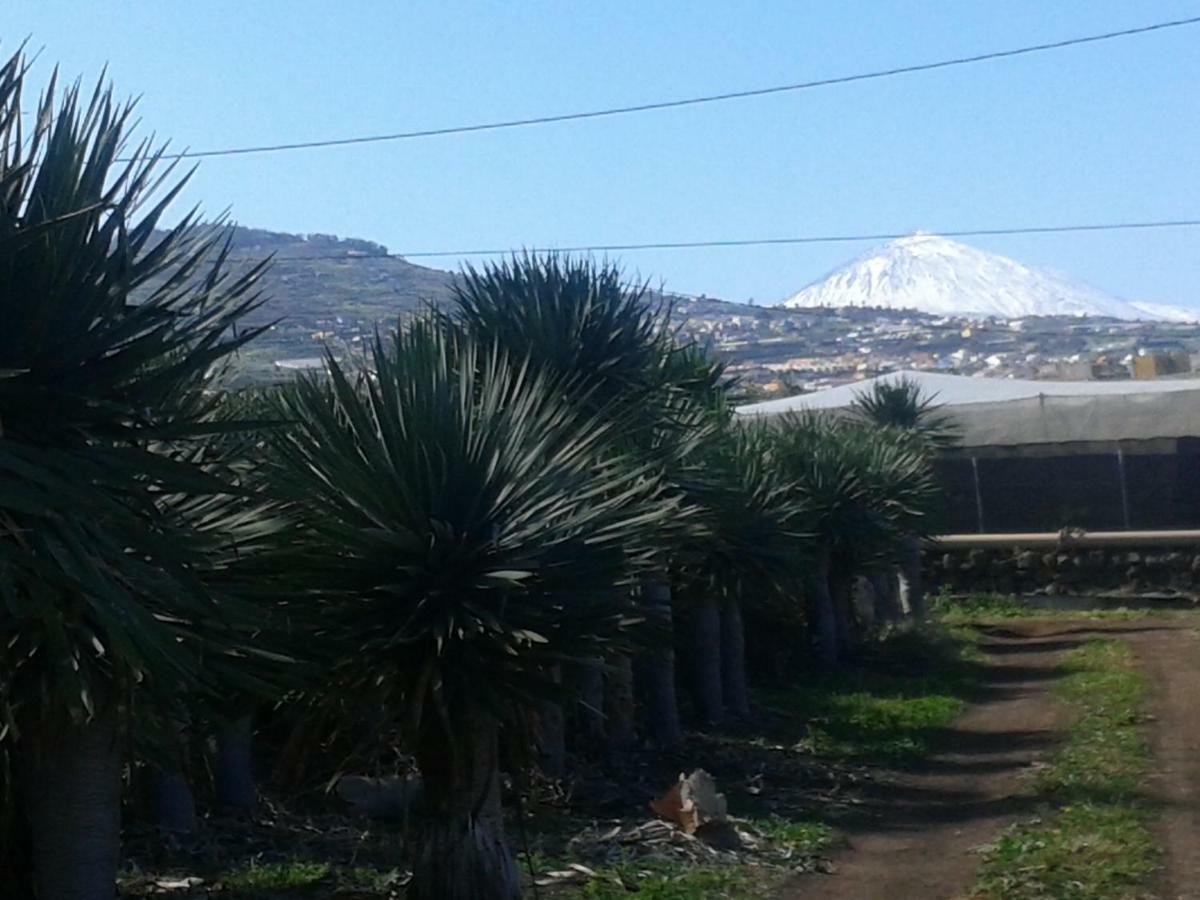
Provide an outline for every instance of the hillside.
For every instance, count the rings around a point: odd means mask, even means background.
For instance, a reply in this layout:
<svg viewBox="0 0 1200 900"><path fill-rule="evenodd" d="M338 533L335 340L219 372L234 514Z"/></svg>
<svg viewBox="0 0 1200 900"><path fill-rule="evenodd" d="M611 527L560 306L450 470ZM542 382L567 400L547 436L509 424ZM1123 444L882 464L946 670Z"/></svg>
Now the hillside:
<svg viewBox="0 0 1200 900"><path fill-rule="evenodd" d="M234 232L232 255L242 267L271 256L274 261L261 282L269 301L249 318L249 324L277 323L242 353L238 366L248 377L259 378L277 373L276 362L308 360L321 354L325 345L341 356L362 336L370 335L377 324L390 325L397 317L417 311L427 303L439 304L449 299L454 273L417 265L400 258L386 256L387 247L369 241L318 234L302 235L239 227ZM680 324L706 317L769 315L765 311L709 298L672 298L676 305L676 319Z"/></svg>
<svg viewBox="0 0 1200 900"><path fill-rule="evenodd" d="M1119 374L1140 349L1200 352L1200 327L1169 322L1122 322L1115 318L1066 314L1036 317L932 315L901 308L871 308L831 289L817 302L797 308L764 308L706 298L671 296L676 324L689 336L714 349L752 388L764 391L816 388L873 372L912 368L1019 377L1078 377L1079 361L1106 360L1105 367ZM294 235L238 227L234 235L233 256L241 267L272 255L275 261L261 283L268 300L251 322L276 324L242 352L236 363L243 379L281 378L285 369L315 364L326 347L343 358L378 326L389 327L398 317L449 299L453 273L386 256L386 247L367 241L323 235ZM968 282L960 271L959 287Z"/></svg>
<svg viewBox="0 0 1200 900"><path fill-rule="evenodd" d="M327 343L339 355L348 351L348 342L360 335L371 333L376 323L389 323L401 315L415 311L426 303L446 300L453 277L452 273L413 264L400 258L386 257L387 248L372 242L320 234L299 235L236 227L231 255L244 267L269 256L275 259L260 283L268 301L249 318L249 324L278 323L242 352L238 367L250 377L260 377L275 372L275 361L318 356Z"/></svg>

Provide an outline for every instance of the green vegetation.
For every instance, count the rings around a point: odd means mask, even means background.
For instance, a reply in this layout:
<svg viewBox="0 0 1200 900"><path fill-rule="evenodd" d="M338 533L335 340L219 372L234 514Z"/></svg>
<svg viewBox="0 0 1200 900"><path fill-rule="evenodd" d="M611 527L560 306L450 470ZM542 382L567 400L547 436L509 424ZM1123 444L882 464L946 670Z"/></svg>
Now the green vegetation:
<svg viewBox="0 0 1200 900"><path fill-rule="evenodd" d="M930 446L944 449L955 445L961 438L960 431L951 417L941 411L943 406L935 402L935 397L926 396L918 383L906 376L894 381L875 381L870 391L860 394L851 405L851 412L863 421L876 426L900 428L915 434Z"/></svg>
<svg viewBox="0 0 1200 900"><path fill-rule="evenodd" d="M907 429L869 424L810 413L786 415L777 430L778 449L775 457L805 509L804 521L815 537L810 575L805 586L815 642L814 655L827 668L853 656L857 638L850 596L854 576L883 569L899 560L913 535L921 535L939 501L939 492L933 477L928 444ZM894 602L877 606L885 619L900 618Z"/></svg>
<svg viewBox="0 0 1200 900"><path fill-rule="evenodd" d="M1150 607L1123 607L1111 609L1071 610L1044 609L1031 606L1012 594L985 592L955 594L944 587L931 597L930 611L938 620L950 626L967 625L994 620L1019 619L1094 620L1121 621L1143 618L1167 618L1190 615L1190 611Z"/></svg>
<svg viewBox="0 0 1200 900"><path fill-rule="evenodd" d="M173 177L150 146L127 141L135 114L101 84L89 97L78 83L59 93L54 83L36 100L25 89L28 65L20 52L0 65L0 402L3 436L0 442L0 756L0 896L67 900L111 897L118 851L124 746L131 732L144 750L158 744L185 697L196 722L218 719L231 694L272 695L279 653L265 652L271 618L264 609L240 602L236 573L275 529L266 505L242 488L250 468L234 449L247 425L228 411L220 380L224 361L260 333L243 322L262 302L255 288L261 265L233 277L224 267L228 235L187 213L170 232L154 232L167 202L185 187L186 177Z"/></svg>
<svg viewBox="0 0 1200 900"><path fill-rule="evenodd" d="M1148 812L1137 799L1137 789L1147 769L1148 751L1137 728L1146 687L1143 679L1134 669L1130 647L1118 641L1093 641L1073 652L1059 692L1078 715L1062 747L1035 778L1036 789L1049 805L1045 813L1006 832L989 851L974 895L997 900L1038 900L1069 897L1084 900L1121 900L1143 896L1143 887L1158 865L1158 851L1147 826Z"/></svg>
<svg viewBox="0 0 1200 900"><path fill-rule="evenodd" d="M974 645L965 632L952 632L929 628L897 630L877 645L865 668L835 675L808 678L785 690L772 691L762 697L765 708L803 730L798 746L820 757L881 762L901 762L929 753L940 730L946 728L960 715L977 682Z"/></svg>
<svg viewBox="0 0 1200 900"><path fill-rule="evenodd" d="M956 595L944 588L931 597L930 612L940 620L948 624L968 623L991 619L1021 618L1036 615L1038 611L1031 608L1014 595L994 593L973 593L962 595Z"/></svg>
<svg viewBox="0 0 1200 900"><path fill-rule="evenodd" d="M773 815L763 818L751 819L749 823L776 846L796 856L809 856L821 853L838 846L843 842L843 837L831 826L823 822L791 820L779 815Z"/></svg>
<svg viewBox="0 0 1200 900"><path fill-rule="evenodd" d="M278 897L312 897L316 891L330 893L334 896L354 896L375 898L379 900L399 896L403 880L399 871L387 871L361 866L339 866L326 862L303 861L253 863L223 875L218 879L219 889L214 895L229 900L271 900Z"/></svg>
<svg viewBox="0 0 1200 900"><path fill-rule="evenodd" d="M749 900L769 897L779 880L778 873L758 870L752 867L722 868L703 868L653 860L639 860L604 866L597 870L598 878L587 885L578 895L593 900L626 900L632 891L641 900Z"/></svg>
<svg viewBox="0 0 1200 900"><path fill-rule="evenodd" d="M329 878L332 869L328 863L304 862L254 864L228 875L221 880L224 891L248 897L263 893L296 890L309 887Z"/></svg>
<svg viewBox="0 0 1200 900"><path fill-rule="evenodd" d="M412 870L406 900L515 900L522 888L505 832L501 770L529 791L568 772L568 747L585 764L620 759L638 746L681 751L689 711L713 750L763 755L763 743L719 732L729 717L752 723L747 659L775 641L805 667L815 631L819 672L778 698L783 763L911 758L959 712L970 678L962 648L940 657L925 634L900 627L895 569L910 566L937 502L929 451L940 425L931 405L911 389L880 399L888 426L806 417L769 430L734 425L738 383L702 348L681 339L661 298L606 262L529 255L430 282L451 300L365 342L340 331L322 366L269 389L239 390L229 359L275 349L295 325L270 325L260 287L266 267L231 258L231 232L200 227L194 212L169 231L156 226L184 183L172 184L151 147L125 143L132 112L102 87L90 98L51 83L37 103L21 99L27 66L19 53L0 68L0 410L0 895L55 900L110 900L123 836L155 860L206 828L227 828L252 846L222 863L224 891L252 895L341 889L358 855L310 856L270 817L197 815L254 809L253 758L301 803L335 803L317 789L345 771L420 772L412 790L393 800L409 825L377 858ZM785 856L833 839L777 776L770 800L753 809ZM638 861L643 896L721 895L766 883L740 868L677 872ZM318 236L302 242L323 271L345 265L327 253L379 251ZM329 286L321 299L368 313L389 289L384 276L354 299ZM120 810L148 820L121 834ZM920 589L912 588L909 608L922 620ZM387 785L356 783L376 801ZM128 782L147 802L123 802Z"/></svg>
<svg viewBox="0 0 1200 900"><path fill-rule="evenodd" d="M835 692L803 690L793 700L814 720L803 746L818 756L842 758L891 759L896 760L920 756L928 751L928 735L935 729L947 726L961 713L964 704L960 699L943 695L925 695L882 697L868 691L846 693L840 688Z"/></svg>
<svg viewBox="0 0 1200 900"><path fill-rule="evenodd" d="M663 900L752 900L774 896L777 889L789 876L787 865L820 856L843 843L843 837L827 824L809 820L795 820L774 815L746 820L746 824L770 846L760 862L737 864L728 862L704 865L651 856L626 858L609 863L587 866L595 875L580 885L554 887L551 896L616 900L634 892L640 897L651 897ZM566 869L569 859L534 854L534 870L539 873Z"/></svg>

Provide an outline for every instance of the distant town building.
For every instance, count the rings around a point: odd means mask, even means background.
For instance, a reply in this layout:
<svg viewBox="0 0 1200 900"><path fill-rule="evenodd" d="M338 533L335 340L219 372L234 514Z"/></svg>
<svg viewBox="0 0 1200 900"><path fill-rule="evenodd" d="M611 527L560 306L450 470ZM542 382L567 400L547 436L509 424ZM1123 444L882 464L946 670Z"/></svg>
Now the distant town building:
<svg viewBox="0 0 1200 900"><path fill-rule="evenodd" d="M1133 360L1133 377L1137 379L1151 379L1167 375L1185 374L1192 371L1191 356L1185 351L1170 351L1150 353L1136 356Z"/></svg>

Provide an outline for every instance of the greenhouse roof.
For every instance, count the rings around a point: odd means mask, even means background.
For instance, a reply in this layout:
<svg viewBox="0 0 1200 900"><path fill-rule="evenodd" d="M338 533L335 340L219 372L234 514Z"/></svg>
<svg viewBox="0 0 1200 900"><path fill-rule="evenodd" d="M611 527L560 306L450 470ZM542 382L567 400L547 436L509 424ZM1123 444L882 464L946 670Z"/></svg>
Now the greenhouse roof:
<svg viewBox="0 0 1200 900"><path fill-rule="evenodd" d="M772 417L794 412L844 409L879 382L894 382L904 378L916 383L962 428L964 446L980 446L1200 437L1200 379L1172 379L1101 381L1041 381L961 376L915 371L901 371L822 391L739 407L737 413L745 418Z"/></svg>

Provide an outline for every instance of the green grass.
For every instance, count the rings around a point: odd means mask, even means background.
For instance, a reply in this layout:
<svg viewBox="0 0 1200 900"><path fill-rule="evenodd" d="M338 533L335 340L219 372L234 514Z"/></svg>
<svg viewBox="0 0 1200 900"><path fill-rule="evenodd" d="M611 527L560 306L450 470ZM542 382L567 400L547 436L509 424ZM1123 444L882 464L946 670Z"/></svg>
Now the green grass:
<svg viewBox="0 0 1200 900"><path fill-rule="evenodd" d="M961 713L977 681L976 650L967 632L932 629L897 631L872 649L864 668L828 676L815 676L791 687L767 693L761 697L763 708L799 728L798 748L823 758L872 762L902 762L927 754L940 730L949 726Z"/></svg>
<svg viewBox="0 0 1200 900"><path fill-rule="evenodd" d="M273 863L254 864L228 874L221 880L225 892L235 892L247 896L272 892L287 891L310 887L330 877L331 871L330 864L311 862L279 862Z"/></svg>
<svg viewBox="0 0 1200 900"><path fill-rule="evenodd" d="M220 879L221 891L217 896L234 900L264 900L289 896L311 896L317 886L337 893L349 890L354 896L363 891L384 898L394 894L400 882L400 874L398 870L385 871L367 867L337 867L328 863L307 861L255 863L227 874Z"/></svg>
<svg viewBox="0 0 1200 900"><path fill-rule="evenodd" d="M1046 814L1008 830L988 852L974 896L991 900L1130 900L1143 895L1143 887L1158 865L1158 851L1147 826L1148 812L1138 801L1137 790L1147 771L1149 753L1137 727L1147 684L1134 669L1131 648L1120 641L1093 641L1073 652L1067 660L1068 673L1059 686L1060 694L1078 713L1062 748L1035 777L1035 787L1048 803Z"/></svg>
<svg viewBox="0 0 1200 900"><path fill-rule="evenodd" d="M716 868L690 866L680 863L649 859L638 859L597 868L598 878L590 882L576 895L594 900L624 900L634 894L641 900L750 900L770 897L779 884L781 873L747 866Z"/></svg>
<svg viewBox="0 0 1200 900"><path fill-rule="evenodd" d="M796 856L813 856L827 851L844 843L844 836L831 826L819 821L799 821L785 818L778 815L773 815L763 818L751 819L750 823L774 845Z"/></svg>
<svg viewBox="0 0 1200 900"><path fill-rule="evenodd" d="M1122 621L1143 618L1168 618L1195 615L1191 610L1148 607L1123 607L1110 609L1076 610L1042 609L1030 606L1013 594L982 592L955 594L943 587L930 601L930 610L933 617L944 625L953 626L990 621L1018 619L1093 620Z"/></svg>
<svg viewBox="0 0 1200 900"><path fill-rule="evenodd" d="M944 622L949 623L976 621L983 619L998 619L1026 617L1037 612L1020 601L1015 595L985 592L956 595L944 588L930 599L930 612Z"/></svg>
<svg viewBox="0 0 1200 900"><path fill-rule="evenodd" d="M818 857L844 843L845 837L831 826L817 820L796 820L777 815L744 820L763 839L761 863L696 865L659 857L631 857L608 864L587 864L596 874L595 879L578 886L564 885L548 890L549 897L592 898L614 900L636 893L640 899L663 900L756 900L775 896L777 887L791 875L789 870L807 858ZM548 872L566 869L571 860L564 854L547 855L536 851L532 854L533 869L540 876ZM518 864L523 876L530 870L527 859L522 853Z"/></svg>
<svg viewBox="0 0 1200 900"><path fill-rule="evenodd" d="M929 751L929 736L934 729L946 727L958 717L965 705L960 698L939 694L907 696L880 696L869 685L866 690L849 693L819 689L797 689L792 699L802 709L806 709L811 719L807 736L800 741L800 746L817 756L844 759L900 760L921 755Z"/></svg>

